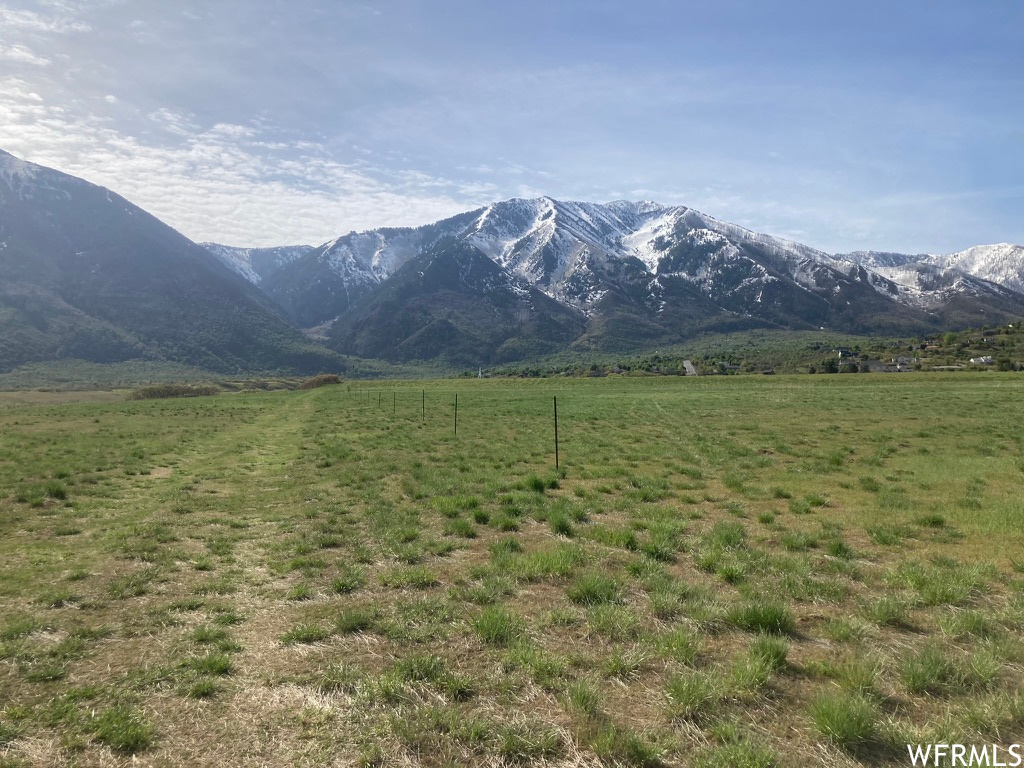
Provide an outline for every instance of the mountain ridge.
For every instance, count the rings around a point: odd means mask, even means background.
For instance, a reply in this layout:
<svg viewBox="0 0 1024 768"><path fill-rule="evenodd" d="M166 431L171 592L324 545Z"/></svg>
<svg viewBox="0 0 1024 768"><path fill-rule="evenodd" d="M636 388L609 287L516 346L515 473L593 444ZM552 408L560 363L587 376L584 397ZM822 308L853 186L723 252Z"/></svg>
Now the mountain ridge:
<svg viewBox="0 0 1024 768"><path fill-rule="evenodd" d="M204 248L110 190L69 175L0 153L0 320L5 331L0 337L0 368L7 370L22 364L56 359L77 358L98 362L121 362L136 359L173 361L224 373L285 369L297 372L344 367L342 357L314 345L286 321L280 309L262 292L213 257Z"/></svg>
<svg viewBox="0 0 1024 768"><path fill-rule="evenodd" d="M281 270L261 285L300 327L323 327L340 319L406 263L448 236L472 245L507 272L588 318L587 339L596 340L609 312L648 338L672 340L689 332L735 326L739 317L758 327L826 328L859 333L928 332L947 324L964 326L1015 317L1024 312L1024 295L984 278L994 263L1003 268L1000 279L1011 280L1019 271L1024 288L1024 258L1015 263L1017 246L980 246L943 257L875 252L831 254L797 242L757 232L715 218L687 206L669 206L650 201L621 200L602 204L541 197L504 200L420 227L388 228L348 233L325 243ZM700 317L680 306L701 306ZM994 249L1002 259L987 258Z"/></svg>
<svg viewBox="0 0 1024 768"><path fill-rule="evenodd" d="M543 197L502 200L423 226L349 232L322 244L247 249L196 243L109 190L0 152L0 368L49 359L79 358L104 362L155 358L223 372L343 369L345 354L395 361L440 360L461 366L526 359L561 349L625 352L637 348L679 343L700 334L756 329L833 331L850 334L904 336L1016 321L1024 316L1024 294L1010 286L1024 283L1024 248L1010 244L979 246L943 256L868 251L837 255L722 221L689 207L623 200L600 204Z"/></svg>
<svg viewBox="0 0 1024 768"><path fill-rule="evenodd" d="M922 290L919 277L898 269L915 263L952 270L1020 292L1024 291L1024 247L1011 244L978 245L950 255L908 254L867 251L831 254L798 242L760 233L721 220L686 206L667 206L651 201L620 200L602 204L541 198L510 198L420 227L384 228L349 233L316 247L308 254L307 269L318 259L334 276L332 281L320 273L319 281L334 282L334 290L347 292L346 301L329 304L334 318L352 304L352 294L360 295L392 274L402 264L441 237L455 235L469 241L505 269L524 278L553 297L585 311L596 298L581 289L563 290L586 269L587 257L599 252L622 259L637 257L652 275L658 275L663 251L657 243L681 229L702 230L726 238L722 245L741 243L758 247L769 255L789 259L799 280L813 270L808 261L851 275L854 267L864 267L879 278L871 281L880 292L898 298ZM302 289L284 276L292 265L285 265L278 273L277 284L269 284L267 292L286 308L297 303L317 305L318 301L304 302L295 296ZM313 326L333 318L316 315L307 307L296 320ZM277 294L282 282L292 290L291 298L282 302ZM917 296L904 298L906 303L927 304ZM910 289L901 291L888 284Z"/></svg>

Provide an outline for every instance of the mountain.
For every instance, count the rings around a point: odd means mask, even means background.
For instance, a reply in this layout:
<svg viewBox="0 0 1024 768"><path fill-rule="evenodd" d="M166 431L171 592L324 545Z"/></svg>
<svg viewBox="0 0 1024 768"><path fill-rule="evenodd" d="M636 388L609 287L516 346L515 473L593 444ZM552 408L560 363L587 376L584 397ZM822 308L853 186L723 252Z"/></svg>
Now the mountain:
<svg viewBox="0 0 1024 768"><path fill-rule="evenodd" d="M208 242L199 243L216 257L225 265L250 282L257 285L277 271L314 250L314 246L304 245L257 248L246 248L234 247Z"/></svg>
<svg viewBox="0 0 1024 768"><path fill-rule="evenodd" d="M1020 316L1020 293L1024 290L1024 247L1008 244L976 246L957 253L944 255L887 253L883 252L856 252L836 257L869 270L895 287L897 299L907 305L918 307L937 315L950 327L979 326Z"/></svg>
<svg viewBox="0 0 1024 768"><path fill-rule="evenodd" d="M26 363L71 358L100 362L120 362L135 359L176 361L223 374L276 370L303 372L340 369L342 358L314 344L288 323L274 304L256 288L210 256L209 252L111 191L63 173L26 162L0 151L0 366L1 371Z"/></svg>
<svg viewBox="0 0 1024 768"><path fill-rule="evenodd" d="M443 238L410 260L341 316L327 331L328 344L351 355L400 361L440 358L453 365L470 366L519 360L559 351L579 337L584 328L584 315L554 300L502 268L471 244L454 238Z"/></svg>
<svg viewBox="0 0 1024 768"><path fill-rule="evenodd" d="M409 264L441 242L460 241L484 255L511 280L538 291L584 319L585 327L574 346L619 351L642 345L676 342L703 332L757 328L824 329L863 334L918 334L981 323L1010 321L1024 314L1024 295L965 272L953 263L937 262L934 257L879 253L829 254L801 244L747 230L686 207L627 201L600 204L543 198L505 200L422 227L381 229L344 235L277 267L258 284L301 327L313 328L339 351L367 350L365 331L356 345L351 324L366 322L364 299L382 301L384 287ZM983 258L961 258L958 263L984 264L989 274L995 263L1012 264L1017 255L1012 249ZM441 285L423 284L418 295L423 302L428 287L441 292ZM475 300L487 304L491 299L480 293ZM433 309L422 317L437 318ZM457 289L465 297L470 286Z"/></svg>
<svg viewBox="0 0 1024 768"><path fill-rule="evenodd" d="M0 371L29 362L74 358L93 361L168 360L223 373L338 370L344 367L342 353L397 361L437 359L462 367L527 359L568 348L616 353L680 342L703 333L759 329L826 330L857 334L914 335L1017 320L1024 315L1022 248L1010 245L980 246L948 257L872 252L834 255L724 222L687 207L625 201L600 204L539 198L505 200L421 227L352 232L316 247L236 248L210 243L200 246L112 192L68 175L0 155Z"/></svg>
<svg viewBox="0 0 1024 768"><path fill-rule="evenodd" d="M994 283L1018 292L1024 292L1024 247L1007 243L974 246L963 251L943 256L933 257L935 265L955 269L960 272Z"/></svg>

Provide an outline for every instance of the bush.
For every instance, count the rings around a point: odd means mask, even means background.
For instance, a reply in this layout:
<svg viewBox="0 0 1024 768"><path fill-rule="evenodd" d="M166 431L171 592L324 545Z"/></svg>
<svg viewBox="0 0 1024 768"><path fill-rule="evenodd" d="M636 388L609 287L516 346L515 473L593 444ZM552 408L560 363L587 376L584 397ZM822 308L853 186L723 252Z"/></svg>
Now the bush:
<svg viewBox="0 0 1024 768"><path fill-rule="evenodd" d="M336 374L321 374L305 380L299 384L298 389L305 390L312 389L324 386L337 384L341 384L341 378Z"/></svg>
<svg viewBox="0 0 1024 768"><path fill-rule="evenodd" d="M128 395L128 400L161 399L168 398L209 396L218 395L220 390L215 386L210 385L158 384L141 387L134 390Z"/></svg>

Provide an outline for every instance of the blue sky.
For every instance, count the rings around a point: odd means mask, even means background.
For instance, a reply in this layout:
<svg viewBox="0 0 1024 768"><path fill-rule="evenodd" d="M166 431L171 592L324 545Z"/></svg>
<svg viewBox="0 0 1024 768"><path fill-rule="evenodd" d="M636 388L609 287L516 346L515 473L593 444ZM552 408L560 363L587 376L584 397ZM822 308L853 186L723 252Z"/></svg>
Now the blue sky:
<svg viewBox="0 0 1024 768"><path fill-rule="evenodd" d="M833 251L866 249L948 253L978 243L1024 240L1024 3L1013 0L979 2L680 2L389 0L382 2L82 0L0 2L0 147L28 160L50 165L113 188L195 239L246 245L322 242L352 229L424 223L501 198L539 195L595 201L629 198L688 205L722 219Z"/></svg>

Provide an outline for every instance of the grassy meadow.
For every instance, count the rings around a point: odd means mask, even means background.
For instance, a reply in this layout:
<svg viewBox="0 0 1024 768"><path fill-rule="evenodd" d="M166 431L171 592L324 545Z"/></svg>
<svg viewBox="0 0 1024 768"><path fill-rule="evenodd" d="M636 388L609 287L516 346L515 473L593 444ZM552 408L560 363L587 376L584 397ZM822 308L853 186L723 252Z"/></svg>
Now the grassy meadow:
<svg viewBox="0 0 1024 768"><path fill-rule="evenodd" d="M990 374L501 380L349 383L306 391L231 394L182 400L65 402L10 397L0 408L0 766L692 765L701 766L908 765L906 743L1024 741L1024 389L1018 376ZM551 397L558 397L561 466L555 470Z"/></svg>

